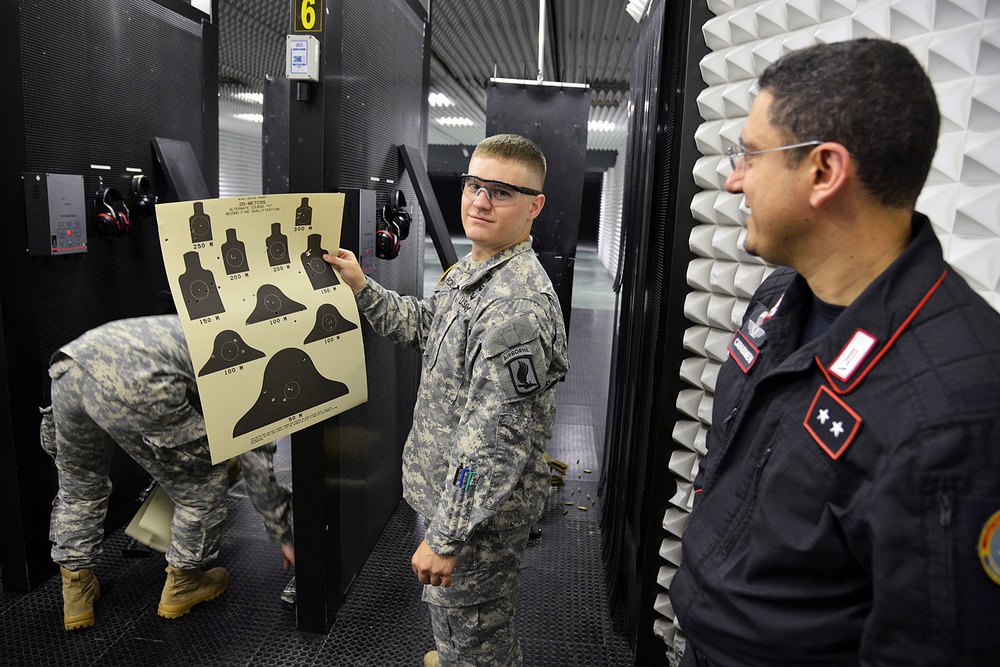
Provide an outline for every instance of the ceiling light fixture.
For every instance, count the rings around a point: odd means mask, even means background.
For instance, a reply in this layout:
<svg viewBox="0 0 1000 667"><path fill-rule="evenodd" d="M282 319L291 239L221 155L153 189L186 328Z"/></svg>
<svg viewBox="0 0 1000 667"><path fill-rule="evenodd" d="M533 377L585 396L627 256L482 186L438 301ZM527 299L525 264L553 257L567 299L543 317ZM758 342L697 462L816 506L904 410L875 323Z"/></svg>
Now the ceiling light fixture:
<svg viewBox="0 0 1000 667"><path fill-rule="evenodd" d="M248 121L246 122L263 123L263 114L239 113L237 114L233 114L233 117L239 120Z"/></svg>
<svg viewBox="0 0 1000 667"><path fill-rule="evenodd" d="M637 23L641 23L642 18L646 15L652 3L651 0L629 0L626 7L626 11Z"/></svg>
<svg viewBox="0 0 1000 667"><path fill-rule="evenodd" d="M449 126L473 126L474 124L472 120L466 117L445 117L443 118L438 118L437 122L442 125Z"/></svg>
<svg viewBox="0 0 1000 667"><path fill-rule="evenodd" d="M442 93L433 92L429 94L428 100L431 107L449 107L453 105L452 100Z"/></svg>
<svg viewBox="0 0 1000 667"><path fill-rule="evenodd" d="M237 99L247 102L263 105L263 93L240 92L233 95Z"/></svg>

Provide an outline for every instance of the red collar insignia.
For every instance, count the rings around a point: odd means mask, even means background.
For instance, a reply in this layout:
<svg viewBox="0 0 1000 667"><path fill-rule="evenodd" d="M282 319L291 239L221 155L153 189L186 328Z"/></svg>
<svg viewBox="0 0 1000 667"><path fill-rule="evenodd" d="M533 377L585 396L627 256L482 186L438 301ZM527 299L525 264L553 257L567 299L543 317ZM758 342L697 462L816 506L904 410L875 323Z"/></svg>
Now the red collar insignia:
<svg viewBox="0 0 1000 667"><path fill-rule="evenodd" d="M805 418L803 424L813 438L832 459L837 460L847 449L856 435L862 423L862 418L839 397L834 394L826 385L820 385Z"/></svg>

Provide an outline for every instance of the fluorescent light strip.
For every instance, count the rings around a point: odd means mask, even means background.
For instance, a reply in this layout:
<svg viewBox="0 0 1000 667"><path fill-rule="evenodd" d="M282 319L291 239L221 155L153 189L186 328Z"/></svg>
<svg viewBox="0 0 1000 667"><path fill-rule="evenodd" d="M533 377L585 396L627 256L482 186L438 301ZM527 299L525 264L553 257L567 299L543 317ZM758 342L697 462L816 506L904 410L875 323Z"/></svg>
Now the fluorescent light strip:
<svg viewBox="0 0 1000 667"><path fill-rule="evenodd" d="M263 105L263 93L240 92L233 95L233 97L243 101Z"/></svg>
<svg viewBox="0 0 1000 667"><path fill-rule="evenodd" d="M431 107L449 107L453 105L452 100L442 93L433 92L429 94L428 101Z"/></svg>
<svg viewBox="0 0 1000 667"><path fill-rule="evenodd" d="M474 122L470 119L466 117L445 117L436 119L439 124L447 126L473 126Z"/></svg>

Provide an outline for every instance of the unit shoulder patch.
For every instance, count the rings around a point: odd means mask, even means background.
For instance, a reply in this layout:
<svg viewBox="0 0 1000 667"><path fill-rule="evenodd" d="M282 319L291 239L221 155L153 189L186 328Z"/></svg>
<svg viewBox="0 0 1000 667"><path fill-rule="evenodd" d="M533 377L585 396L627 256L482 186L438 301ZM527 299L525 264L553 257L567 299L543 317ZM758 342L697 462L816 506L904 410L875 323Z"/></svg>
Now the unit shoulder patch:
<svg viewBox="0 0 1000 667"><path fill-rule="evenodd" d="M517 350L511 350L512 357L505 356L505 364L510 374L516 392L521 395L527 395L538 389L539 384L533 360L529 349L525 347Z"/></svg>
<svg viewBox="0 0 1000 667"><path fill-rule="evenodd" d="M1000 510L998 510L984 524L980 534L978 545L978 554L982 565L986 573L993 582L1000 585Z"/></svg>
<svg viewBox="0 0 1000 667"><path fill-rule="evenodd" d="M530 315L522 315L488 332L483 340L483 350L490 363L493 380L504 399L515 400L537 393L542 385L538 374L545 371L544 361L545 357L540 340L540 329L534 317Z"/></svg>

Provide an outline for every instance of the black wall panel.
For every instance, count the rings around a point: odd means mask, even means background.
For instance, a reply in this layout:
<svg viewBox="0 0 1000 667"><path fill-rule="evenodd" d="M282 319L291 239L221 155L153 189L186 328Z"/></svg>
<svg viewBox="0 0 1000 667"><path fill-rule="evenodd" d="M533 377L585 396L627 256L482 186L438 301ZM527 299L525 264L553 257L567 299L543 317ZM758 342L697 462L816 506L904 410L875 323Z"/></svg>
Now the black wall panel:
<svg viewBox="0 0 1000 667"><path fill-rule="evenodd" d="M468 169L469 157L475 147L432 145L428 147L428 166L429 176L450 233L461 238L465 234L462 227L459 203L454 198L460 175ZM588 150L586 170L583 183L578 243L597 244L604 174L608 168L614 167L617 159L617 151L605 150Z"/></svg>
<svg viewBox="0 0 1000 667"><path fill-rule="evenodd" d="M156 164L150 140L154 135L189 141L205 168L205 178L217 191L217 32L204 14L177 0L25 0L5 3L0 23L7 72L18 72L18 81L5 79L5 156L0 189L7 213L2 222L5 240L0 249L4 271L0 289L0 309L4 318L2 374L9 390L0 397L0 453L4 464L0 473L0 493L18 517L0 520L4 544L23 544L24 549L3 549L4 588L24 591L42 581L54 567L47 559L48 508L55 491L52 463L42 454L37 439L38 407L49 403L48 360L54 350L91 328L109 320L171 311L153 212L138 210L129 194L131 177L141 173L149 178L153 193L164 199L168 189ZM89 249L86 253L52 257L26 255L26 224L20 175L23 171L83 175ZM144 472L123 454L115 460L112 473L115 489L109 514L110 528L131 517L136 496L148 481ZM117 188L131 211L131 235L108 239L98 233L92 195L102 186Z"/></svg>
<svg viewBox="0 0 1000 667"><path fill-rule="evenodd" d="M589 88L548 86L503 82L490 82L487 88L486 136L506 132L519 134L535 142L546 157L547 173L544 188L546 196L545 206L532 225L533 246L552 281L560 301L566 326L569 332L572 306L572 278L580 226L580 215L587 156L587 120L589 115L591 92Z"/></svg>
<svg viewBox="0 0 1000 667"><path fill-rule="evenodd" d="M83 174L89 214L92 210L91 197L102 185L119 189L130 206L129 181L135 169L152 178L154 192L164 197L168 189L156 171L151 136L187 139L201 160L202 90L202 27L199 21L183 18L151 1L91 0L85 3L35 2L22 16L22 49L27 147L26 171ZM166 312L170 301L156 295L167 287L154 218L135 209L131 235L121 238L100 237L92 214L88 226L89 251L82 255L35 259L32 269L38 310L42 369L52 351L90 328L113 319ZM48 26L59 26L55 40L48 33ZM109 165L109 170L93 169L91 165Z"/></svg>
<svg viewBox="0 0 1000 667"><path fill-rule="evenodd" d="M520 134L535 142L546 156L547 172L545 186L546 204L531 227L536 251L551 251L567 257L574 257L578 238L580 209L587 158L587 125L590 108L591 90L587 88L490 82L487 87L486 136L504 132Z"/></svg>
<svg viewBox="0 0 1000 667"><path fill-rule="evenodd" d="M655 1L641 25L630 80L630 117L624 192L621 250L616 284L620 289L620 311L613 346L606 437L599 492L605 500L602 518L602 551L611 597L624 605L629 638L637 665L667 664L665 643L653 634L653 623L660 617L653 607L661 589L656 580L662 560L658 553L663 535L662 518L677 484L669 470L673 427L680 415L675 403L682 386L680 367L685 356L683 334L690 325L684 314L684 301L689 289L685 276L692 256L688 242L694 221L689 210L694 180L690 177L699 154L694 139L699 119L697 97L703 87L698 64L705 52L701 28L711 16L707 6L695 0L677 2Z"/></svg>
<svg viewBox="0 0 1000 667"><path fill-rule="evenodd" d="M326 16L321 36L322 81L315 83L291 83L289 94L289 191L340 191L352 188L375 190L379 209L395 189L402 189L414 221L396 260L377 259L372 277L386 287L406 295L421 295L425 225L397 146L425 146L429 63L429 29L425 10L416 2L397 0L374 3L358 0L326 1ZM293 480L296 490L297 611L299 629L326 632L346 589L365 561L401 498L402 447L410 427L420 365L420 353L392 345L363 323L369 402L292 437Z"/></svg>
<svg viewBox="0 0 1000 667"><path fill-rule="evenodd" d="M399 155L397 145L421 146L421 109L427 97L423 75L425 21L404 1L378 3L345 1L343 16L343 71L339 113L340 129L338 189L354 187L375 189L378 207L385 203L393 189L402 188L415 220L396 260L378 260L372 276L384 286L404 294L418 295L422 288L425 225L416 205L416 197ZM346 549L343 564L346 576L353 577L365 561L401 497L401 450L411 423L420 359L416 352L398 347L364 326L370 401L340 418L342 427L355 434L372 434L379 443L375 450L363 438L342 449L341 478L362 483L342 489L342 500L353 515L344 523Z"/></svg>

